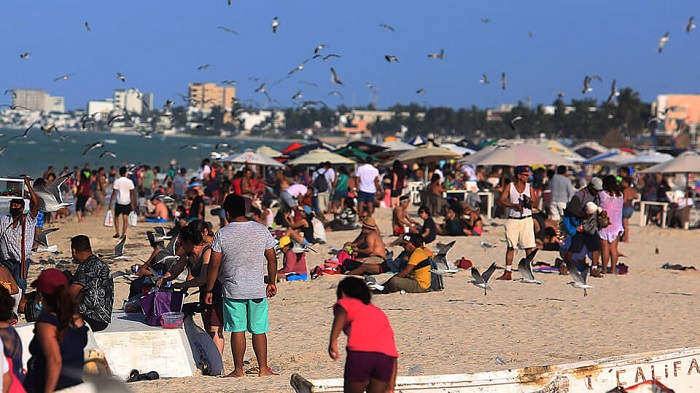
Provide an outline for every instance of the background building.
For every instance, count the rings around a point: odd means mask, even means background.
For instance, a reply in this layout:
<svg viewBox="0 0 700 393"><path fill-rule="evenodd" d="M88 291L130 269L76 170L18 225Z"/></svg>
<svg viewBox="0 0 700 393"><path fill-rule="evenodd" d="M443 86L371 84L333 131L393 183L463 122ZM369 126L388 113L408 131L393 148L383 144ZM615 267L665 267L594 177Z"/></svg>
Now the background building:
<svg viewBox="0 0 700 393"><path fill-rule="evenodd" d="M188 83L189 93L188 97L190 109L197 109L201 111L210 110L216 106L228 111L232 110L233 106L233 100L236 96L236 88L231 86L219 86L214 83Z"/></svg>
<svg viewBox="0 0 700 393"><path fill-rule="evenodd" d="M51 96L41 89L13 89L13 105L16 106L26 108L33 111L65 113L65 101L64 97L56 96Z"/></svg>
<svg viewBox="0 0 700 393"><path fill-rule="evenodd" d="M153 95L142 93L137 89L129 89L125 90L115 90L113 100L115 109L119 110L126 111L140 115L144 112L144 106L149 106L146 108L152 108L153 100Z"/></svg>

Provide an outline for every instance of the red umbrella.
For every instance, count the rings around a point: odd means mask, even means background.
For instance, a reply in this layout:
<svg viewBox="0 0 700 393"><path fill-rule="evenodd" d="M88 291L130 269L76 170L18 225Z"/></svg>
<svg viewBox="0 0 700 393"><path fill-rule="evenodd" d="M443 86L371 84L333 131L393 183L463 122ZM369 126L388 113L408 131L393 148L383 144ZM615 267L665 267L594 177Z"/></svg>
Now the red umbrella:
<svg viewBox="0 0 700 393"><path fill-rule="evenodd" d="M286 147L282 152L282 154L287 154L290 152L300 148L301 147L305 146L304 145L298 142L293 142L293 143Z"/></svg>

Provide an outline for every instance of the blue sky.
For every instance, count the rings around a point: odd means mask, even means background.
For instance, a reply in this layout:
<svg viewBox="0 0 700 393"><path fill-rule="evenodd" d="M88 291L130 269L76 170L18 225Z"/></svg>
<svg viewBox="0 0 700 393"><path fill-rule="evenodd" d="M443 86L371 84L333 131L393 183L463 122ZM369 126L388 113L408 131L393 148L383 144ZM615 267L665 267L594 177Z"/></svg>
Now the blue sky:
<svg viewBox="0 0 700 393"><path fill-rule="evenodd" d="M253 91L264 81L270 95L282 106L293 106L292 96L301 89L304 100L322 100L331 105L366 105L374 98L365 83L376 85L379 108L410 101L432 106L487 107L531 99L533 104L554 102L558 91L566 92L565 101L580 97L585 74L600 75L604 83L592 82L593 92L586 95L601 100L606 98L613 78L620 88L629 86L640 92L645 101L653 101L658 93L700 93L700 27L686 34L685 26L690 16L696 15L700 26L700 3L696 0L661 1L655 0L460 1L370 0L293 1L285 0L233 0L229 7L226 0L149 0L99 1L3 0L0 4L0 33L2 37L0 91L13 88L41 88L53 95L65 96L67 109L86 107L87 100L109 98L114 89L129 87L155 93L156 106L187 92L187 82L236 80L240 100L253 99L265 106L266 97ZM312 55L315 45L328 44L322 53L337 53L341 58L309 61L302 70L275 86L271 85ZM659 38L669 30L670 39L661 55L657 53ZM334 67L345 86L334 85L330 82L330 67ZM436 52L445 49L444 60L429 59L426 54ZM508 80L505 92L499 86L500 73L506 71ZM273 35L270 25L274 16L279 17L280 29ZM52 82L57 76L74 73L68 81ZM217 25L237 30L239 36L217 29ZM385 54L397 55L399 63L385 61ZM482 72L492 81L489 85L479 84ZM345 99L327 95L333 90L341 91ZM379 26L382 22L395 27L394 33ZM127 83L118 81L116 72L126 75ZM10 95L0 96L0 103L10 103ZM32 54L24 60L19 57L24 51ZM304 85L300 81L316 83L318 87ZM416 95L417 89L425 89L426 95ZM93 30L84 30L86 20ZM205 71L196 68L210 63ZM260 77L259 83L247 78Z"/></svg>

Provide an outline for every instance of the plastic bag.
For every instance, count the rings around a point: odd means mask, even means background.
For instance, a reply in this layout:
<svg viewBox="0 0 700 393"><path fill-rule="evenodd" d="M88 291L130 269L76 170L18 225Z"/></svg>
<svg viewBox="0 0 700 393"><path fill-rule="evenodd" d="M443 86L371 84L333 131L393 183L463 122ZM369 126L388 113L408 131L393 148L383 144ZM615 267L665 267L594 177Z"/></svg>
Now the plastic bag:
<svg viewBox="0 0 700 393"><path fill-rule="evenodd" d="M114 225L114 218L111 210L107 210L107 212L105 216L103 225L106 227L113 227Z"/></svg>
<svg viewBox="0 0 700 393"><path fill-rule="evenodd" d="M135 211L133 211L129 213L128 218L128 224L133 227L137 226L138 217Z"/></svg>

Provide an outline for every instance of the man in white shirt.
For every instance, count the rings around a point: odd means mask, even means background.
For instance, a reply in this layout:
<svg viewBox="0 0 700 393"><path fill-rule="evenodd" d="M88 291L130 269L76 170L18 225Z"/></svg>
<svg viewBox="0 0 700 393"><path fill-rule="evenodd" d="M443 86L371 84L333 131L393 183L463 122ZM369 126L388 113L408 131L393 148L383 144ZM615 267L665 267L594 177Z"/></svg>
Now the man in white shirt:
<svg viewBox="0 0 700 393"><path fill-rule="evenodd" d="M335 179L335 172L331 167L331 162L326 162L321 164L317 170L312 175L312 183L314 186L314 190L317 197L317 205L316 214L330 214L328 211L329 201ZM322 175L325 179L325 189L321 190L317 189L317 178Z"/></svg>
<svg viewBox="0 0 700 393"><path fill-rule="evenodd" d="M355 174L356 182L358 189L359 212L367 211L371 217L374 210L374 201L375 195L380 184L379 172L377 168L372 165L372 157L368 156L364 164L358 167Z"/></svg>
<svg viewBox="0 0 700 393"><path fill-rule="evenodd" d="M112 237L117 238L124 237L128 226L127 224L128 216L135 208L136 195L131 196L135 189L134 183L130 179L126 177L127 170L126 167L122 166L119 171L120 177L114 181L113 187L113 191L110 197L109 206L111 206L116 196L117 197L114 209L114 221L116 234ZM122 216L123 231L120 236L120 231L119 216Z"/></svg>

